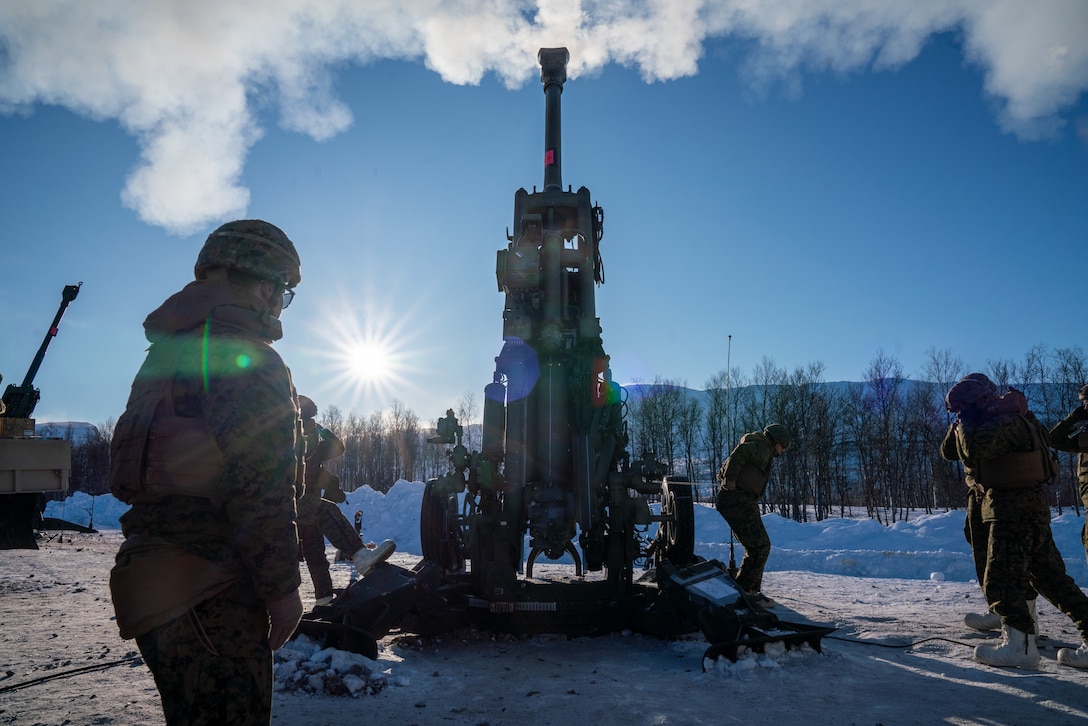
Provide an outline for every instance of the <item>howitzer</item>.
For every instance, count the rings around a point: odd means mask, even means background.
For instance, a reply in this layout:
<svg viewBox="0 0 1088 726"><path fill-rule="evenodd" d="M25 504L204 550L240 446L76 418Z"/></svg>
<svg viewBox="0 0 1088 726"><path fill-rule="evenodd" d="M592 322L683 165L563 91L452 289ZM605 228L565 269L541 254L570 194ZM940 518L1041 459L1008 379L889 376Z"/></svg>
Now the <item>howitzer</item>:
<svg viewBox="0 0 1088 726"><path fill-rule="evenodd" d="M31 417L41 394L33 385L33 381L44 359L48 346L57 333L60 320L69 304L77 297L81 284L64 286L60 306L35 357L32 362L21 385L11 384L5 389L0 410L0 496L0 549L37 549L34 530L43 526L41 515L45 492L67 492L71 463L70 442L59 439L41 439L34 436L34 422Z"/></svg>
<svg viewBox="0 0 1088 726"><path fill-rule="evenodd" d="M629 454L623 390L613 379L595 306L596 287L602 283L603 212L585 187L562 189L560 105L569 55L565 48L546 48L538 53L545 99L544 188L515 192L513 227L496 259L496 284L505 297L501 348L491 383L484 389L481 451L469 451L453 410L438 421L434 443L448 445L449 472L426 483L419 522L423 559L412 571L384 562L333 600L304 617L299 630L325 638L327 644L376 656L376 639L394 630L431 635L470 625L499 632L593 634L625 629L666 636L702 630L713 643L707 654L735 656L741 644L759 650L769 639L819 646L819 637L833 629L785 623L751 603L721 563L694 556L694 505L689 481L669 476L650 456L636 460ZM573 563L573 577L534 577L534 565L540 558ZM651 511L650 497L660 500L659 512Z"/></svg>

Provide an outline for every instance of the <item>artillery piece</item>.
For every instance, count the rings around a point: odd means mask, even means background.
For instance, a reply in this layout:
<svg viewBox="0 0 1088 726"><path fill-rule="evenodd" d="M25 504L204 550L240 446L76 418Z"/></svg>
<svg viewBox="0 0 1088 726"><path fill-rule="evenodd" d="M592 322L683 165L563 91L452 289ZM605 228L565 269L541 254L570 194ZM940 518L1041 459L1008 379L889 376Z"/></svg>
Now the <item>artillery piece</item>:
<svg viewBox="0 0 1088 726"><path fill-rule="evenodd" d="M423 559L411 570L383 562L326 606L317 607L303 618L299 631L325 639L326 644L376 657L376 640L395 630L430 636L470 625L498 632L585 635L627 629L667 637L703 630L712 643L707 655L734 657L741 644L758 650L766 641L807 642L819 650L819 638L832 629L784 623L749 601L722 563L695 557L693 489L687 480L668 477L655 461L633 460L629 453L623 390L612 378L595 304L596 287L602 283L603 212L585 187L563 190L561 168L561 99L569 56L566 48L545 48L538 53L546 104L543 190L515 192L513 229L495 261L498 290L505 294L502 344L492 381L484 390L481 451L469 451L463 442L463 431L452 410L438 422L434 443L448 445L449 472L425 484L420 519ZM537 559L559 560L568 555L574 562L574 578L549 579L532 576ZM659 513L652 513L651 499L660 500Z"/></svg>
<svg viewBox="0 0 1088 726"><path fill-rule="evenodd" d="M34 530L41 517L41 496L47 492L66 492L71 466L71 448L69 442L59 439L43 439L35 437L35 421L31 417L40 397L40 391L32 384L52 340L57 334L62 316L81 288L82 282L77 285L67 285L63 288L61 303L40 347L27 372L21 385L8 384L0 404L0 549L37 549Z"/></svg>

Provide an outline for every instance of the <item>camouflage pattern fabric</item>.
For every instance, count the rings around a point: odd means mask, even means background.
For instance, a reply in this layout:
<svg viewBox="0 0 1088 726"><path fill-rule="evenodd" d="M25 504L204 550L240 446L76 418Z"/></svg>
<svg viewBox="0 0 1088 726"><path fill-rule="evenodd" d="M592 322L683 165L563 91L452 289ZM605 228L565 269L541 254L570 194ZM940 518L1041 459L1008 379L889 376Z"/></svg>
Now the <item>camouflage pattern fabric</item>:
<svg viewBox="0 0 1088 726"><path fill-rule="evenodd" d="M981 511L981 498L974 490L969 489L967 495L964 529L964 535L970 547L976 573L977 581L981 587L985 581L985 574L989 536L989 526L983 521Z"/></svg>
<svg viewBox="0 0 1088 726"><path fill-rule="evenodd" d="M1071 436L1076 427L1088 418L1088 410L1082 405L1073 410L1070 414L1052 428L1049 433L1050 443L1055 449L1077 453L1077 473L1080 497L1086 509L1088 509L1088 430L1077 435ZM1082 530L1082 542L1088 558L1088 517L1087 515Z"/></svg>
<svg viewBox="0 0 1088 726"><path fill-rule="evenodd" d="M271 704L271 651L268 646L269 619L263 603L290 595L300 584L295 502L297 409L289 372L268 342L279 337L278 328L249 295L210 280L193 283L169 299L144 322L151 344L168 337L186 342L177 370L158 373L174 376L173 395L177 415L202 418L224 457L224 468L216 497L168 496L156 501L136 502L121 519L123 535L155 537L239 574L242 579L238 586L196 605L189 613L136 637L167 707L183 714L171 723L268 723ZM219 718L229 693L238 693L240 717ZM215 649L200 644L202 636L187 623L200 623ZM164 566L169 567L169 551L164 548ZM138 377L133 389L144 383Z"/></svg>
<svg viewBox="0 0 1088 726"><path fill-rule="evenodd" d="M1031 598L1035 591L1072 619L1084 640L1088 641L1088 598L1067 573L1063 559L1054 542L1049 524L1039 525L1035 517L1029 515L1021 519L996 520L991 523L984 591L992 610L1011 626L1026 633L1034 633L1034 626L1025 601ZM1033 495L1038 503L1033 509L1044 509L1049 513L1041 489L1037 487L1035 491L1025 490L1015 493L1020 499Z"/></svg>
<svg viewBox="0 0 1088 726"><path fill-rule="evenodd" d="M298 503L299 517L299 535L302 553L313 583L316 599L334 595L328 559L325 552L325 538L350 558L364 546L358 533L334 503L322 497L320 478L323 462L342 456L345 447L341 440L331 432L317 425L313 417L303 416L302 428L306 443L304 492Z"/></svg>
<svg viewBox="0 0 1088 726"><path fill-rule="evenodd" d="M1041 484L1027 484L1021 488L989 488L983 479L984 494L980 502L981 520L989 529L983 589L991 610L1001 616L1003 623L1029 634L1034 632L1034 625L1026 603L1035 590L1072 619L1084 637L1088 639L1088 598L1068 575L1050 530L1050 511ZM941 453L945 458L962 460L969 471L976 470L983 462L995 460L1011 452L1032 451L1042 426L1032 414L977 415L965 410L954 427L955 451L948 450L943 444Z"/></svg>
<svg viewBox="0 0 1088 726"><path fill-rule="evenodd" d="M312 507L306 515L300 514L299 525L299 533L302 549L302 553L313 582L316 599L334 595L329 564L325 549L326 538L349 559L364 546L361 538L349 521L334 503L325 499L319 499L316 507Z"/></svg>
<svg viewBox="0 0 1088 726"><path fill-rule="evenodd" d="M761 432L749 432L742 437L741 443L736 446L719 469L719 480L733 482L738 488L745 489L757 500L763 496L775 452L774 446L769 438ZM758 486L745 486L745 483L754 480L759 480Z"/></svg>
<svg viewBox="0 0 1088 726"><path fill-rule="evenodd" d="M272 695L272 656L263 633L267 631L267 620L262 604L246 586L238 585L196 606L187 613L137 638L136 642L155 679L168 725L224 724L257 726L270 723Z"/></svg>
<svg viewBox="0 0 1088 726"><path fill-rule="evenodd" d="M771 549L771 542L762 521L757 501L751 494L738 490L723 490L719 490L716 506L717 510L729 525L734 535L744 548L745 552L735 581L749 593L761 592L764 571Z"/></svg>
<svg viewBox="0 0 1088 726"><path fill-rule="evenodd" d="M976 573L976 577L980 587L984 589L986 568L989 557L990 524L984 521L982 513L982 496L973 488L968 489L965 515L964 536L970 546ZM1037 593L1032 585L1028 585L1025 595L1026 600L1032 600L1037 598Z"/></svg>

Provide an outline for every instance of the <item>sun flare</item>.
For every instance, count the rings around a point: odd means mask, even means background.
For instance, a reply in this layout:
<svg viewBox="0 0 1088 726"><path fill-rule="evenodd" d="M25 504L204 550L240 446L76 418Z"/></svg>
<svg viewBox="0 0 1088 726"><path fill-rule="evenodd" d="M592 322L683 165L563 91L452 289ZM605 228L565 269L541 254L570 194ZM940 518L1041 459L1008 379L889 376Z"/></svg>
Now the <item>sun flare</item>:
<svg viewBox="0 0 1088 726"><path fill-rule="evenodd" d="M357 382L378 384L387 381L394 372L394 361L390 350L381 341L368 341L364 340L356 342L351 348L344 351L347 371Z"/></svg>

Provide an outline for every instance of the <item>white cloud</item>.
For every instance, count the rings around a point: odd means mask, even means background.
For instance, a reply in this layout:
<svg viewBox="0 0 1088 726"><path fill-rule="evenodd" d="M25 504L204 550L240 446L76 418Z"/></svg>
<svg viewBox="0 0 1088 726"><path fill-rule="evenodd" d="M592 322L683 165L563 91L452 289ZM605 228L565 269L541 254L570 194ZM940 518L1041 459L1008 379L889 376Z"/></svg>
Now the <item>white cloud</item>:
<svg viewBox="0 0 1088 726"><path fill-rule="evenodd" d="M562 45L571 49L570 77L593 72L611 62L636 66L647 81L664 81L695 74L708 39L736 37L753 43L742 72L754 84L780 83L799 90L802 71L856 72L894 68L912 60L932 33L951 31L961 33L968 61L983 69L986 93L997 101L1000 127L1029 140L1057 132L1065 122L1060 115L1088 88L1088 2L1078 0L922 0L636 0L325 0L37 0L0 4L0 111L24 110L38 103L58 104L95 119L116 119L140 141L142 162L128 179L122 199L146 221L182 234L244 212L249 193L238 184L246 154L259 137L252 106L256 94L279 110L282 126L324 140L345 130L352 122L351 110L332 94L332 74L337 64L388 58L419 60L451 83L474 84L491 72L512 88L537 77L536 49Z"/></svg>

